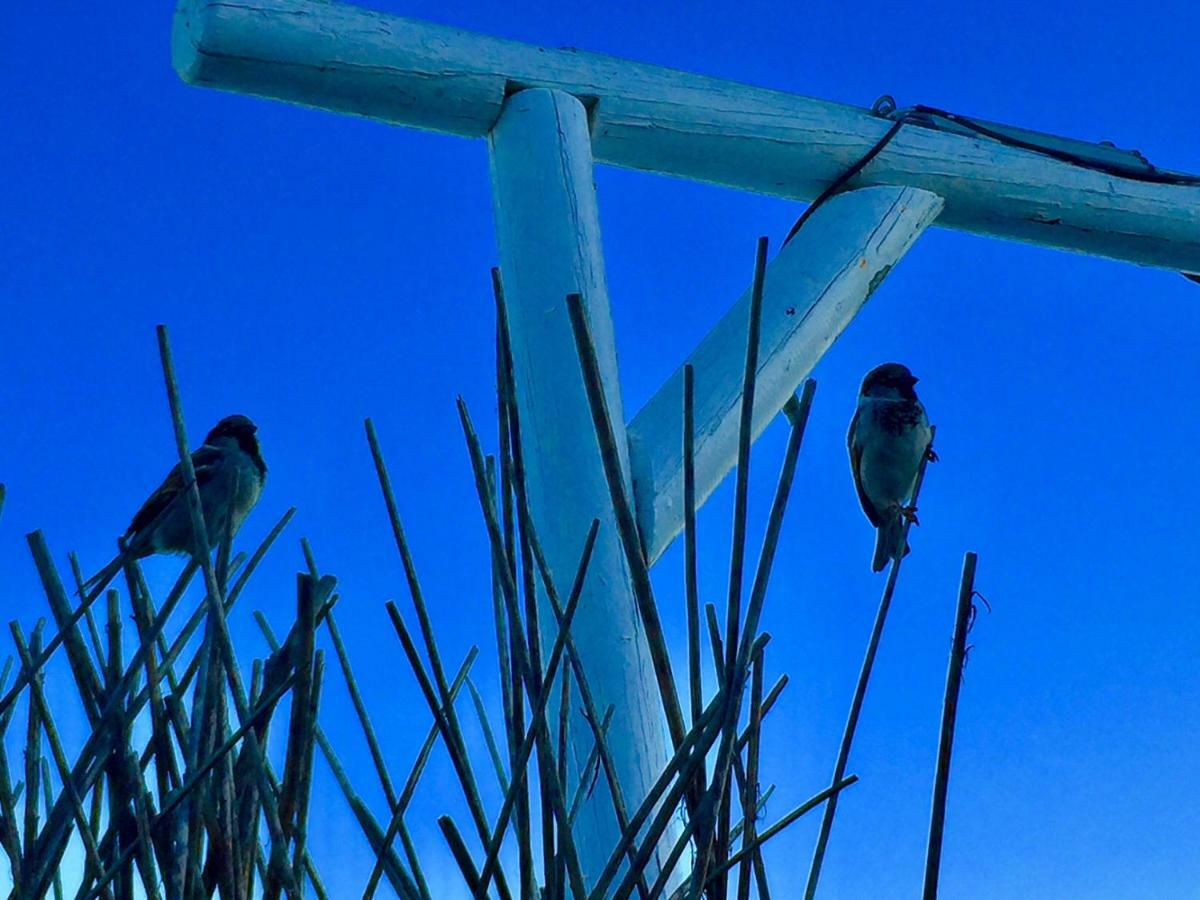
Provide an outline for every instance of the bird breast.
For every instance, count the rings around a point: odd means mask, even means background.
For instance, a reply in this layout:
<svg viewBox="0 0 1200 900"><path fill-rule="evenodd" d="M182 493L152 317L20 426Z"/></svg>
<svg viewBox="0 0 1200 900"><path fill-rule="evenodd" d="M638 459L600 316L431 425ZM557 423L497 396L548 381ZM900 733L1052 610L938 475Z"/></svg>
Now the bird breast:
<svg viewBox="0 0 1200 900"><path fill-rule="evenodd" d="M917 474L931 437L929 425L920 402L863 398L860 402L860 423L854 438L861 449L860 476L864 490L875 505L882 509L895 504L901 504L911 496Z"/></svg>
<svg viewBox="0 0 1200 900"><path fill-rule="evenodd" d="M215 545L219 539L227 517L235 533L257 501L262 489L262 476L248 455L236 450L229 453L211 482L205 485L202 496L206 526L211 543Z"/></svg>

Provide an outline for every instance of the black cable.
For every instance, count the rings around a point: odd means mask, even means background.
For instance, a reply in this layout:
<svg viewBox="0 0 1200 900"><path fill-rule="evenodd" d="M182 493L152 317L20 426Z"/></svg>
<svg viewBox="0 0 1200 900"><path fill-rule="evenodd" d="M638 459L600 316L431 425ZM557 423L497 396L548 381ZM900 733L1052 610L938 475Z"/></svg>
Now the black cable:
<svg viewBox="0 0 1200 900"><path fill-rule="evenodd" d="M826 188L804 211L790 229L781 246L786 246L813 213L830 198L840 192L848 182L862 171L891 141L905 124L912 124L909 120L914 113L943 118L1000 143L1043 155L1069 164L1126 179L1156 184L1185 186L1200 185L1200 176L1160 171L1143 159L1151 171L1140 172L1107 164L1101 161L1086 158L1065 150L1038 145L992 129L967 117L929 106L919 105L901 113L887 133L863 156ZM886 117L895 109L895 100L886 95L875 103L874 113ZM1200 285L1200 274L1180 272L1187 279Z"/></svg>
<svg viewBox="0 0 1200 900"><path fill-rule="evenodd" d="M807 219L825 202L840 191L847 182L861 172L891 141L906 122L898 119L891 128L869 151L819 195L804 211L794 224L783 241L781 247L786 245L801 228Z"/></svg>
<svg viewBox="0 0 1200 900"><path fill-rule="evenodd" d="M945 119L1003 144L1043 155L1080 167L1127 179L1165 185L1200 185L1200 177L1179 173L1162 172L1143 159L1150 171L1142 172L1110 165L1098 160L1089 159L1070 152L1029 142L1005 133L996 131L968 117L926 105L917 105L910 111Z"/></svg>

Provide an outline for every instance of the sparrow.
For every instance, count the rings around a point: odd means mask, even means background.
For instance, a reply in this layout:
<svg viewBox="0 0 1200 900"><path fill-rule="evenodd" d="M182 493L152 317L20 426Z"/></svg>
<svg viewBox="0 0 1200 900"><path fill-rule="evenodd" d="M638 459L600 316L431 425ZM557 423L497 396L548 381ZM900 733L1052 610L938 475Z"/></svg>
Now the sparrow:
<svg viewBox="0 0 1200 900"><path fill-rule="evenodd" d="M899 559L908 553L904 532L904 522L916 522L916 508L908 505L922 461L937 459L932 449L932 431L924 408L913 389L918 380L904 365L888 362L875 368L865 376L860 389L856 411L850 423L847 439L851 468L858 496L865 514L877 531L872 570L879 573L893 559Z"/></svg>
<svg viewBox="0 0 1200 900"><path fill-rule="evenodd" d="M260 497L267 470L256 435L257 426L244 414L224 417L207 435L202 445L191 454L209 541L215 547L223 538L227 523L231 539ZM135 514L121 541L122 552L84 585L91 591L99 591L130 560L161 553L195 555L193 533L183 474L178 462Z"/></svg>

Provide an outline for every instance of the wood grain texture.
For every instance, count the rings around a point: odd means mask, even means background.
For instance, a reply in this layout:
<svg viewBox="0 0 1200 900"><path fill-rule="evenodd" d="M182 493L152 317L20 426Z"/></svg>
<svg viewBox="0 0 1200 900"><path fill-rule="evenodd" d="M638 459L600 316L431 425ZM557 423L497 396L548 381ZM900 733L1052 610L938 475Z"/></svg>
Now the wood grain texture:
<svg viewBox="0 0 1200 900"><path fill-rule="evenodd" d="M524 87L550 87L581 98L590 110L594 159L599 162L809 201L872 147L893 123L863 109L575 50L542 48L323 0L178 0L173 38L173 61L184 81L473 138L485 136L497 121L506 95ZM908 185L930 191L946 199L938 224L971 232L1189 272L1200 272L1200 186L1154 184L1106 174L987 139L907 125L859 178L856 185Z"/></svg>

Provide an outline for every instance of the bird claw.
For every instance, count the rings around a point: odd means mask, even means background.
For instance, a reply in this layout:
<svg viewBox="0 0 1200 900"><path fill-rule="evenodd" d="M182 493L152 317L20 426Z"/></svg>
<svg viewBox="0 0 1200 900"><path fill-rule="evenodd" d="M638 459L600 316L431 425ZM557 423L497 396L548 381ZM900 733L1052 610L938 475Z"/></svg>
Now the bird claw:
<svg viewBox="0 0 1200 900"><path fill-rule="evenodd" d="M907 507L902 507L900 510L901 515L905 523L918 526L919 527L920 523L917 514L917 506L909 506Z"/></svg>

